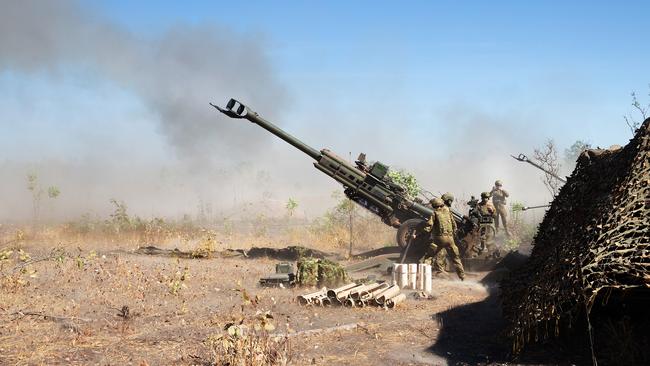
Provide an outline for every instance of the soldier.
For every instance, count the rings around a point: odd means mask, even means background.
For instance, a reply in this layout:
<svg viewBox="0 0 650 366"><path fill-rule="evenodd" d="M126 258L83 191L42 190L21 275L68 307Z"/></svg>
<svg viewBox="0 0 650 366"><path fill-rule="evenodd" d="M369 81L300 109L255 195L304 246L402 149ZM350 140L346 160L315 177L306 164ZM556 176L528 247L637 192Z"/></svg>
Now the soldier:
<svg viewBox="0 0 650 366"><path fill-rule="evenodd" d="M498 233L500 220L507 236L511 236L510 235L507 224L507 212L506 199L509 195L508 192L502 189L502 182L498 179L491 191L492 201L496 209L495 222L495 228Z"/></svg>
<svg viewBox="0 0 650 366"><path fill-rule="evenodd" d="M432 259L432 268L433 272L437 274L441 274L446 273L447 260L444 252L440 251L436 257ZM446 206L450 209L454 200L454 195L448 192L440 196ZM457 226L455 221L452 216L453 233L455 234L457 231Z"/></svg>
<svg viewBox="0 0 650 366"><path fill-rule="evenodd" d="M490 201L490 192L481 192L481 201L476 206L479 216L476 222L476 228L479 235L480 243L478 250L479 255L489 247L493 249L493 244L491 240L496 231L492 232L482 230L482 226L488 223L492 226L496 213L496 209ZM490 218L487 220L484 218L486 217Z"/></svg>
<svg viewBox="0 0 650 366"><path fill-rule="evenodd" d="M441 198L447 207L451 209L452 204L454 200L454 197L452 193L448 192L441 196Z"/></svg>
<svg viewBox="0 0 650 366"><path fill-rule="evenodd" d="M438 255L444 248L455 266L458 277L463 281L465 277L464 269L460 257L458 249L454 241L454 230L455 224L451 212L442 199L438 198L433 198L431 202L434 211L427 223L425 231L431 232L432 238L432 242L430 248L432 252L432 257L436 259Z"/></svg>
<svg viewBox="0 0 650 366"><path fill-rule="evenodd" d="M482 216L495 216L496 210L495 208L489 200L490 196L490 192L482 192L481 195L481 200L477 205L477 209Z"/></svg>

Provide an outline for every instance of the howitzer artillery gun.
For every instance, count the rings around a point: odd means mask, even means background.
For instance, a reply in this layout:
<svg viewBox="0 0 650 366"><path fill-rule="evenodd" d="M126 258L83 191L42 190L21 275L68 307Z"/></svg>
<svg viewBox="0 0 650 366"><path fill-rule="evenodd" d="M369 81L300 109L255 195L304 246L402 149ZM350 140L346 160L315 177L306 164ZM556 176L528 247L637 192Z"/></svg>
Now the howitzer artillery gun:
<svg viewBox="0 0 650 366"><path fill-rule="evenodd" d="M304 143L263 118L258 114L245 105L234 99L230 99L226 106L222 108L211 103L210 104L228 117L239 119L246 119L260 126L293 146L315 160L314 164L315 168L339 182L344 188L344 194L350 199L381 218L384 223L398 229L397 234L397 242L400 247L405 248L420 226L424 224L432 213L432 209L421 199L412 199L408 197L403 187L393 182L388 176L389 167L383 163L377 162L367 164L363 153L359 155L359 159L353 165L327 149L317 150ZM457 222L459 228L466 227L463 216L459 213L452 210L454 218Z"/></svg>

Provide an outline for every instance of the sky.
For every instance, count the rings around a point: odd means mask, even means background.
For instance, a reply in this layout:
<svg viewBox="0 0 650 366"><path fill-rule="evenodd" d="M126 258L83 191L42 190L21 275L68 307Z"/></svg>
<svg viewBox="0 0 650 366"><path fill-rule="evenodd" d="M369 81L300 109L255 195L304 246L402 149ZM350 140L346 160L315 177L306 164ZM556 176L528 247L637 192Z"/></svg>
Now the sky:
<svg viewBox="0 0 650 366"><path fill-rule="evenodd" d="M265 38L269 46L268 52L279 76L296 99L294 109L313 111L326 107L320 98L326 98L341 108L349 108L356 103L371 103L373 99L396 97L396 102L409 103L409 108L434 113L456 103L469 103L487 113L499 114L525 108L538 115L546 126L543 131L563 130L563 136L553 136L560 143L571 143L574 138L582 138L604 146L628 138L627 131L620 129L620 116L628 110L631 90L646 91L648 81L647 54L648 32L644 24L650 5L645 1L630 2L588 1L500 2L414 1L398 5L383 1L327 2L257 1L220 4L211 1L182 3L149 1L133 2L109 1L96 7L136 32L152 33L179 23L218 23L242 33ZM410 118L417 127L430 128L431 115L421 114Z"/></svg>
<svg viewBox="0 0 650 366"><path fill-rule="evenodd" d="M30 203L24 182L27 172L38 172L43 185L59 185L62 192L57 214L67 216L110 210L109 198L123 199L139 214L179 216L206 202L225 213L246 201L256 205L264 198L277 206L294 196L306 214L316 215L330 205L335 184L312 167L308 158L254 126L217 115L207 103L224 104L229 97L240 98L256 111L316 148L327 147L346 157L365 151L371 159L414 172L429 191L454 191L460 196L478 195L500 177L518 201L533 205L550 199L535 170L514 161L508 154L531 153L551 137L562 151L578 139L596 146L624 145L632 136L621 116L632 112L630 92L636 90L642 102L650 102L647 17L650 4L644 1L506 2L408 1L402 2L364 1L259 1L237 2L201 1L120 1L62 2L10 2L0 29L0 167L4 189L0 196L0 218L29 217Z"/></svg>

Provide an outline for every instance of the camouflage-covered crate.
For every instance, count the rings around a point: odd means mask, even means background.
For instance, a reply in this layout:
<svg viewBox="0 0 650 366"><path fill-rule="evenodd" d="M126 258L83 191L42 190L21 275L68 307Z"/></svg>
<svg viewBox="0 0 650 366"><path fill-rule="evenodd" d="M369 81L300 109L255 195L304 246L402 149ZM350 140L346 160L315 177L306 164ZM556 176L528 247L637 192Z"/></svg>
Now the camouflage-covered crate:
<svg viewBox="0 0 650 366"><path fill-rule="evenodd" d="M297 264L297 275L296 281L299 285L304 286L316 286L318 283L318 259L310 258L304 258L299 260Z"/></svg>
<svg viewBox="0 0 650 366"><path fill-rule="evenodd" d="M297 262L297 283L302 286L335 286L345 282L349 279L344 269L339 263L324 259L304 258Z"/></svg>
<svg viewBox="0 0 650 366"><path fill-rule="evenodd" d="M343 283L347 282L348 278L347 274L344 268L339 264L335 262L325 259L320 259L318 267L318 286L324 286L331 287L339 285Z"/></svg>

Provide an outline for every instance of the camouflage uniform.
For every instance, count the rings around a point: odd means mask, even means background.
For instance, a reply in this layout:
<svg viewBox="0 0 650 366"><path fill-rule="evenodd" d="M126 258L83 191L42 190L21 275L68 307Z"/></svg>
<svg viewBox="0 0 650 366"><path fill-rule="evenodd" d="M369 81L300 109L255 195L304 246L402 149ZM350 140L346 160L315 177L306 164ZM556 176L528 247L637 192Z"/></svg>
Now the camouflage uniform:
<svg viewBox="0 0 650 366"><path fill-rule="evenodd" d="M431 259L432 269L434 273L445 273L447 265L447 258L445 253L441 250L436 257ZM451 206L453 202L454 198L453 194L448 192L440 196L446 206L451 209ZM452 219L453 230L454 236L457 231L456 221Z"/></svg>
<svg viewBox="0 0 650 366"><path fill-rule="evenodd" d="M492 225L494 218L496 214L496 209L490 201L490 192L481 192L481 201L476 205L476 209L481 217L485 217L486 216L492 218L490 225ZM475 233L477 234L480 241L480 248L470 248L470 251L478 251L479 255L485 249L491 250L490 251L494 249L494 245L492 241L481 234L481 227L486 224L482 219L479 223L477 220L477 225L475 229Z"/></svg>
<svg viewBox="0 0 650 366"><path fill-rule="evenodd" d="M434 212L428 221L426 230L431 232L432 240L431 249L433 258L437 258L438 255L444 248L455 266L457 274L462 281L465 277L464 268L460 259L459 251L454 241L455 225L451 212L447 206L445 206L443 201L439 199L432 200L434 208Z"/></svg>
<svg viewBox="0 0 650 366"><path fill-rule="evenodd" d="M489 200L489 194L482 194L481 196L482 200L477 204L477 209L479 213L483 216L495 216L496 210L492 203Z"/></svg>
<svg viewBox="0 0 650 366"><path fill-rule="evenodd" d="M502 189L502 184L498 179L492 189L491 194L493 203L496 209L495 222L495 228L498 233L500 220L502 222L505 233L509 236L510 235L507 224L507 212L506 199L509 195L508 192Z"/></svg>

